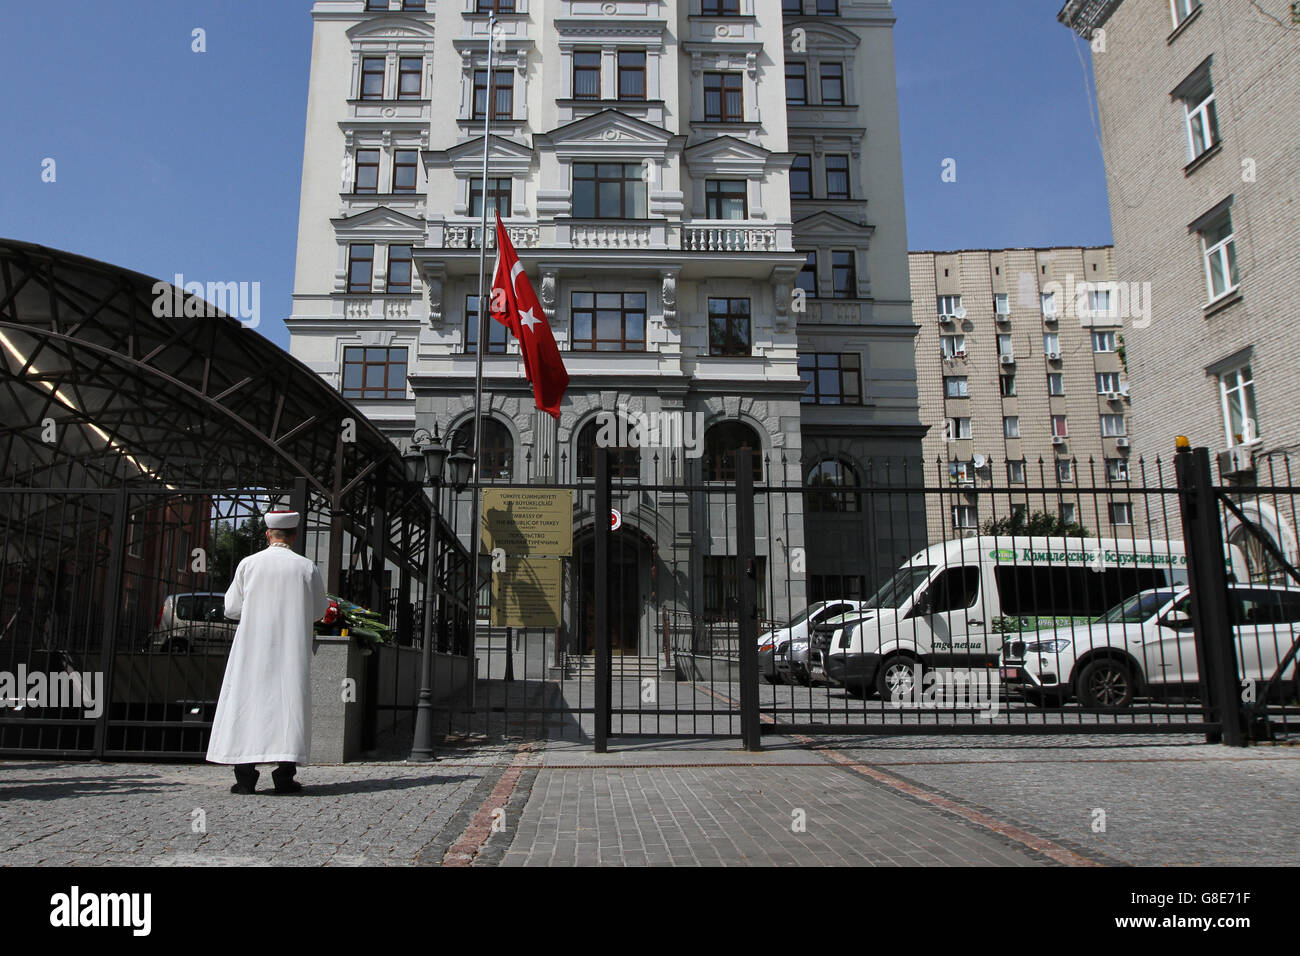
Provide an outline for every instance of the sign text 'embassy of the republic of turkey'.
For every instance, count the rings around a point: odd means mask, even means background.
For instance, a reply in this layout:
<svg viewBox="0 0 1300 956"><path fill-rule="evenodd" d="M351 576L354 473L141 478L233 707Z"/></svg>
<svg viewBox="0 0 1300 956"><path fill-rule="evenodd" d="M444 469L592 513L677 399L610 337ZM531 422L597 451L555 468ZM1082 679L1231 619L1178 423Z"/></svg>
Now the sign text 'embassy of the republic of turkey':
<svg viewBox="0 0 1300 956"><path fill-rule="evenodd" d="M562 557L573 556L573 490L566 489L486 488L482 492L482 552L490 554L501 548L507 556L536 555Z"/></svg>

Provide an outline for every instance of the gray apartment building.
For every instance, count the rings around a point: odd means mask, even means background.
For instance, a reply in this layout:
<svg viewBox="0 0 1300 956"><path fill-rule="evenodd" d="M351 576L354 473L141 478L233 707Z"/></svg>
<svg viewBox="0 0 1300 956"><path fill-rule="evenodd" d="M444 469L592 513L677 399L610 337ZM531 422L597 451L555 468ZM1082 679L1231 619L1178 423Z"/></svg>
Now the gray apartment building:
<svg viewBox="0 0 1300 956"><path fill-rule="evenodd" d="M927 499L927 523L931 542L973 534L991 519L1008 518L1013 511L1046 512L1105 536L1126 536L1145 521L1145 510L1126 493L1134 475L1128 417L1133 403L1125 361L1120 295L1113 278L1112 248L1078 248L918 251L910 253L913 314L919 328L916 359L922 420L931 426L923 443L927 486L947 487L949 495ZM978 488L1009 489L1006 495L978 494Z"/></svg>
<svg viewBox="0 0 1300 956"><path fill-rule="evenodd" d="M1220 476L1227 482L1295 484L1300 446L1299 327L1292 319L1300 256L1300 8L1287 0L1069 0L1058 19L1090 43L1112 217L1115 275L1122 284L1150 289L1150 321L1125 321L1124 335L1133 396L1134 455L1169 459L1178 434L1217 453ZM1248 499L1245 510L1289 555L1296 556L1296 515L1268 500ZM1230 522L1229 534L1239 539L1241 531Z"/></svg>

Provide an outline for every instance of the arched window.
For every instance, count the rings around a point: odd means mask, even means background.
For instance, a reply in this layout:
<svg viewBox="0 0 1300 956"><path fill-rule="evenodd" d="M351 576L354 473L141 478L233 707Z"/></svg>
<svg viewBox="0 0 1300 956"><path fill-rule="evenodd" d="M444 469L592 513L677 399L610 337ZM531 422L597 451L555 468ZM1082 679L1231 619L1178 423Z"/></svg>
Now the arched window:
<svg viewBox="0 0 1300 956"><path fill-rule="evenodd" d="M807 473L806 484L809 488L826 489L806 492L807 511L812 512L855 512L859 510L859 498L857 492L831 489L855 488L859 483L856 473L850 465L838 459L831 458L817 462Z"/></svg>
<svg viewBox="0 0 1300 956"><path fill-rule="evenodd" d="M761 482L763 473L762 444L755 430L741 421L731 420L715 424L706 431L704 442L704 481L736 481L736 452L742 448L752 449L752 474L755 482Z"/></svg>
<svg viewBox="0 0 1300 956"><path fill-rule="evenodd" d="M598 415L580 429L575 445L577 479L595 477L594 454L601 423L603 419ZM611 447L610 466L610 477L616 479L638 479L640 475L640 449Z"/></svg>
<svg viewBox="0 0 1300 956"><path fill-rule="evenodd" d="M510 480L513 473L514 450L512 437L508 428L498 420L487 418L484 422L484 435L480 450L482 465L482 481ZM473 454L474 425L472 418L456 429L451 442L452 450Z"/></svg>

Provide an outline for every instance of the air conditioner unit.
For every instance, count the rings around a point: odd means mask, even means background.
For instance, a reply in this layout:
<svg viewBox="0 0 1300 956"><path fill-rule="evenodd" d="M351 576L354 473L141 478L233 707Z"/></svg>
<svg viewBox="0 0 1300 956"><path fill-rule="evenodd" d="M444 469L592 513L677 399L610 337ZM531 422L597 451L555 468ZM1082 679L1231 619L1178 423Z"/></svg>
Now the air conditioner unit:
<svg viewBox="0 0 1300 956"><path fill-rule="evenodd" d="M1006 324L1010 322L1010 315L1007 313L995 313L995 322L1002 324Z"/></svg>
<svg viewBox="0 0 1300 956"><path fill-rule="evenodd" d="M1056 313L1045 313L1043 316L1043 320L1045 324L1056 324L1058 320Z"/></svg>
<svg viewBox="0 0 1300 956"><path fill-rule="evenodd" d="M1048 351L1046 355L1047 360L1053 362L1060 361L1062 355L1057 351Z"/></svg>
<svg viewBox="0 0 1300 956"><path fill-rule="evenodd" d="M958 486L963 489L974 489L975 485L974 481L970 479L958 479Z"/></svg>
<svg viewBox="0 0 1300 956"><path fill-rule="evenodd" d="M1254 470L1252 449L1238 446L1220 453L1218 457L1220 476L1240 475Z"/></svg>
<svg viewBox="0 0 1300 956"><path fill-rule="evenodd" d="M940 325L950 325L954 323L954 318L952 315L940 314L938 320Z"/></svg>
<svg viewBox="0 0 1300 956"><path fill-rule="evenodd" d="M1130 441L1128 437L1122 436L1116 437L1116 447L1120 449L1128 449L1130 446Z"/></svg>
<svg viewBox="0 0 1300 956"><path fill-rule="evenodd" d="M1055 446L1062 446L1066 444L1066 436L1058 435L1052 435L1052 444Z"/></svg>
<svg viewBox="0 0 1300 956"><path fill-rule="evenodd" d="M1013 355L1009 354L1002 354L999 358L1000 364L1006 366L1010 366L1015 364L1015 359Z"/></svg>
<svg viewBox="0 0 1300 956"><path fill-rule="evenodd" d="M1122 397L1120 392L1111 390L1105 393L1106 400L1110 402L1118 402Z"/></svg>
<svg viewBox="0 0 1300 956"><path fill-rule="evenodd" d="M965 360L966 356L966 350L959 350L954 353L953 358Z"/></svg>

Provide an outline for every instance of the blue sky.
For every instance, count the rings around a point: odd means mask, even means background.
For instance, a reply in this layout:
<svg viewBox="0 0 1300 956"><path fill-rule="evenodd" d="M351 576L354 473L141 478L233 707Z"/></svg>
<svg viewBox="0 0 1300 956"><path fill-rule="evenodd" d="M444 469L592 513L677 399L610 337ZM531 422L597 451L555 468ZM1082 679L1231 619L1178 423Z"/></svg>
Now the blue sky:
<svg viewBox="0 0 1300 956"><path fill-rule="evenodd" d="M290 308L311 39L310 0L65 0L58 4L6 4L0 39L0 81L7 92L0 161L0 236L53 246L170 280L177 273L203 281L259 281L263 334L287 346L282 320ZM909 244L912 249L1108 244L1110 228L1101 155L1089 106L1091 77L1070 33L1054 20L1061 0L896 0L896 43ZM205 29L207 52L191 52L191 30ZM956 182L942 182L943 161L956 159ZM42 162L54 159L56 181L42 182Z"/></svg>

